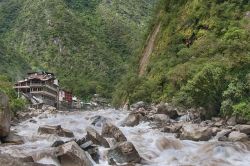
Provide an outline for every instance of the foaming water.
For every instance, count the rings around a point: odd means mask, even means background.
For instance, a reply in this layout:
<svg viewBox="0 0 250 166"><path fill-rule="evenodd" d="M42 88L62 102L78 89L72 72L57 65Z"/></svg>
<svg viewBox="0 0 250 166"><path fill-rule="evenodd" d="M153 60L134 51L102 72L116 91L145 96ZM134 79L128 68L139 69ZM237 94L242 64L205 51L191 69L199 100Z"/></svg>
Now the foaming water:
<svg viewBox="0 0 250 166"><path fill-rule="evenodd" d="M152 129L149 122L140 124L134 127L121 127L121 122L125 119L129 112L118 110L109 109L105 110L80 112L60 112L56 114L42 115L40 117L32 118L38 123L33 123L28 120L13 128L18 134L24 137L25 144L21 145L9 146L0 147L0 151L10 154L17 157L32 156L39 163L59 165L57 159L53 158L53 149L49 147L57 140L61 140L66 141L70 139L51 135L40 135L37 133L39 126L46 125L60 125L64 128L73 131L76 138L79 139L85 136L87 126L91 125L94 116L99 115L104 117L119 127L125 135L129 141L133 143L143 159L142 165L157 166L178 166L183 165L206 166L250 166L250 153L248 145L241 143L219 142L215 141L215 140L207 142L197 142L185 140L183 141L175 138L174 134L163 133L156 129ZM103 166L108 165L106 157L107 148L99 147L100 155L101 160L99 166ZM95 128L100 131L101 127L100 126Z"/></svg>

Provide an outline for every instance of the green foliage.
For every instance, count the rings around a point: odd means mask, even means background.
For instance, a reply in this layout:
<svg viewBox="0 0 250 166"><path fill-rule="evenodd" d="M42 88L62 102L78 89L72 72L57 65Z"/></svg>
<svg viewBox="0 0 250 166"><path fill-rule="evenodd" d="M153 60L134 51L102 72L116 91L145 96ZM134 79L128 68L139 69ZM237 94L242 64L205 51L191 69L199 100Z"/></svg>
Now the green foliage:
<svg viewBox="0 0 250 166"><path fill-rule="evenodd" d="M9 101L11 111L15 114L17 111L21 111L25 108L26 102L24 99L18 98L17 99L17 94L13 88L12 87L12 83L10 82L10 78L6 77L8 76L0 75L0 91L5 93L9 97L10 103Z"/></svg>
<svg viewBox="0 0 250 166"><path fill-rule="evenodd" d="M249 89L250 83L249 79L250 67L250 47L249 43L250 39L250 21L249 16L250 2L245 0L230 0L226 1L204 0L167 0L162 2L161 7L157 12L158 17L157 22L162 21L162 27L152 55L145 74L131 92L129 100L134 101L143 100L153 102L163 101L174 102L189 107L203 107L210 111L212 114L220 111L221 115L230 115L235 114L245 116L249 115ZM134 62L131 66L137 66L139 60ZM124 84L130 84L128 80L122 80ZM118 87L117 91L121 92L123 90ZM129 72L138 72L135 70L130 70Z"/></svg>
<svg viewBox="0 0 250 166"><path fill-rule="evenodd" d="M225 76L225 71L226 70L221 67L214 65L207 65L199 72L194 76L192 80L189 80L187 84L181 88L180 92L177 95L175 100L179 103L183 104L186 106L192 107L193 106L197 107L201 106L211 111L219 111L221 102L222 102L222 92L224 91L226 83Z"/></svg>
<svg viewBox="0 0 250 166"><path fill-rule="evenodd" d="M151 17L154 5L158 0L146 0L142 1L138 0L119 1L113 0L64 0L42 1L24 0L20 1L16 0L4 0L0 2L0 47L3 42L8 49L13 48L10 52L17 56L10 62L12 66L20 66L15 63L20 61L16 58L23 59L34 70L44 69L55 73L59 79L62 87L73 91L75 95L87 99L94 93L99 93L109 98L121 75L125 72L126 66L131 57L136 54L143 44L144 37ZM0 69L0 74L5 69ZM25 73L25 69L19 72Z"/></svg>

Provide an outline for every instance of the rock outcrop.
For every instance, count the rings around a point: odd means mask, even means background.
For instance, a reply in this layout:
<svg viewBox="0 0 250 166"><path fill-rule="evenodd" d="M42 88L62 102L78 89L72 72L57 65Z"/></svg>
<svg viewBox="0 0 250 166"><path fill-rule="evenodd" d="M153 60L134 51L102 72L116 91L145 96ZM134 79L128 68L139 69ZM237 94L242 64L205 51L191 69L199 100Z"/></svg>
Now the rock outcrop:
<svg viewBox="0 0 250 166"><path fill-rule="evenodd" d="M3 137L9 136L8 135L10 131L10 128L11 114L9 107L9 101L8 97L4 93L0 92L0 138Z"/></svg>

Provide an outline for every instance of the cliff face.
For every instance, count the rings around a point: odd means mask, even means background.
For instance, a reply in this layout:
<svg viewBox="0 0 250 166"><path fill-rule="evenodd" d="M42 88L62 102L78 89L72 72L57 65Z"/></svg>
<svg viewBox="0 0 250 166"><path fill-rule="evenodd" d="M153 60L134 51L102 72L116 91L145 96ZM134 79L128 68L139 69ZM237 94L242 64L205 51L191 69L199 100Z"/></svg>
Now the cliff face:
<svg viewBox="0 0 250 166"><path fill-rule="evenodd" d="M162 23L161 29L155 42L153 50L149 57L149 62L144 73L144 77L138 78L135 73L140 73L140 71L132 70L125 77L114 95L115 103L119 103L117 96L127 95L131 103L142 100L152 102L168 101L187 107L203 107L214 112L220 112L226 114L239 114L250 115L249 111L250 73L250 46L248 41L250 41L250 21L249 16L250 6L250 2L246 0L235 1L233 0L226 1L220 0L177 0L166 0L161 2L155 24L161 21ZM138 60L134 65L139 64Z"/></svg>

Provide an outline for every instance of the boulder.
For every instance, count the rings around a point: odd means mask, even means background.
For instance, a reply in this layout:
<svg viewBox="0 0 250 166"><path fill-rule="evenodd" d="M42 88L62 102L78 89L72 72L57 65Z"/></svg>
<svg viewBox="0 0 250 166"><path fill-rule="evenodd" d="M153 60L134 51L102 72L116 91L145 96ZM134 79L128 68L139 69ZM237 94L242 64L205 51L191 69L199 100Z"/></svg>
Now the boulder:
<svg viewBox="0 0 250 166"><path fill-rule="evenodd" d="M111 164L113 162L121 164L124 163L139 163L141 160L141 158L139 154L132 143L130 142L122 142L124 143L120 143L113 147L109 150L107 155L109 163Z"/></svg>
<svg viewBox="0 0 250 166"><path fill-rule="evenodd" d="M237 124L236 119L236 117L234 116L232 117L231 117L227 120L226 124L227 122L227 125L231 126L235 126Z"/></svg>
<svg viewBox="0 0 250 166"><path fill-rule="evenodd" d="M181 142L182 141L177 140L179 139L175 139L163 137L161 139L160 137L157 141L156 139L156 147L161 151L163 151L167 149L173 149L178 150L182 148L183 146Z"/></svg>
<svg viewBox="0 0 250 166"><path fill-rule="evenodd" d="M122 142L127 141L127 139L120 129L111 123L106 123L103 125L102 132L102 136L110 138L114 138L116 141L117 142Z"/></svg>
<svg viewBox="0 0 250 166"><path fill-rule="evenodd" d="M22 137L14 133L15 132L10 132L8 136L3 138L2 139L3 143L5 143L19 145L24 143L24 141Z"/></svg>
<svg viewBox="0 0 250 166"><path fill-rule="evenodd" d="M8 135L10 131L11 117L11 113L9 107L9 101L8 97L4 93L0 92L0 138L3 137L9 136Z"/></svg>
<svg viewBox="0 0 250 166"><path fill-rule="evenodd" d="M236 128L238 130L242 133L244 133L248 135L250 135L250 125L237 125Z"/></svg>
<svg viewBox="0 0 250 166"><path fill-rule="evenodd" d="M217 133L215 137L218 141L227 141L228 140L228 136L231 132L231 130L229 129L223 129L223 130Z"/></svg>
<svg viewBox="0 0 250 166"><path fill-rule="evenodd" d="M151 120L155 122L162 123L170 123L171 120L170 119L168 115L164 114L155 114L151 116L150 119Z"/></svg>
<svg viewBox="0 0 250 166"><path fill-rule="evenodd" d="M141 101L133 104L132 104L130 108L133 110L136 110L140 108L147 108L147 104L145 102Z"/></svg>
<svg viewBox="0 0 250 166"><path fill-rule="evenodd" d="M96 116L95 116L90 119L94 120L92 121L91 125L99 127L104 126L102 125L108 121L108 119L102 116L98 115Z"/></svg>
<svg viewBox="0 0 250 166"><path fill-rule="evenodd" d="M183 124L181 123L176 123L176 124L165 126L162 130L162 132L173 133L179 133L181 129Z"/></svg>
<svg viewBox="0 0 250 166"><path fill-rule="evenodd" d="M177 108L167 103L163 103L165 104L159 104L157 107L157 114L163 114L167 115L172 119L176 119L178 117Z"/></svg>
<svg viewBox="0 0 250 166"><path fill-rule="evenodd" d="M102 136L94 129L92 127L88 127L86 128L87 134L86 139L87 141L91 141L95 144L106 147L107 148L111 147L110 146L107 140Z"/></svg>
<svg viewBox="0 0 250 166"><path fill-rule="evenodd" d="M186 139L196 141L207 141L211 138L213 133L211 128L207 127L203 127L196 124L186 124L185 126L184 124L181 130L181 133L180 138L182 139Z"/></svg>
<svg viewBox="0 0 250 166"><path fill-rule="evenodd" d="M61 137L66 137L70 138L74 137L74 135L72 131L65 129L63 129L60 125L56 126L51 126L45 125L47 126L43 126L39 127L38 131L40 135L41 134L53 134L57 135Z"/></svg>
<svg viewBox="0 0 250 166"><path fill-rule="evenodd" d="M248 136L244 133L241 133L237 131L234 131L230 133L228 137L228 140L231 141L235 142L238 141L247 141L248 140Z"/></svg>
<svg viewBox="0 0 250 166"><path fill-rule="evenodd" d="M44 164L36 163L31 159L24 160L22 159L13 157L7 154L0 154L0 163L1 163L0 165L3 166L54 166L56 165Z"/></svg>
<svg viewBox="0 0 250 166"><path fill-rule="evenodd" d="M63 145L58 147L58 154L57 152L58 159L61 165L62 166L93 166L93 163L92 163L90 158L87 153L80 148L77 144L76 142L72 141L73 142L69 142Z"/></svg>
<svg viewBox="0 0 250 166"><path fill-rule="evenodd" d="M130 113L127 118L123 121L122 126L134 127L134 126L138 125L143 117L140 113Z"/></svg>
<svg viewBox="0 0 250 166"><path fill-rule="evenodd" d="M51 146L52 147L57 147L63 145L65 142L61 140L58 140L54 142Z"/></svg>

